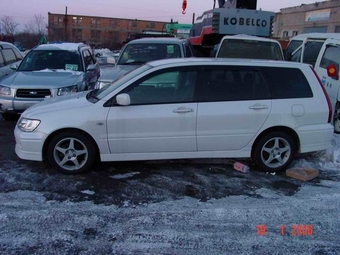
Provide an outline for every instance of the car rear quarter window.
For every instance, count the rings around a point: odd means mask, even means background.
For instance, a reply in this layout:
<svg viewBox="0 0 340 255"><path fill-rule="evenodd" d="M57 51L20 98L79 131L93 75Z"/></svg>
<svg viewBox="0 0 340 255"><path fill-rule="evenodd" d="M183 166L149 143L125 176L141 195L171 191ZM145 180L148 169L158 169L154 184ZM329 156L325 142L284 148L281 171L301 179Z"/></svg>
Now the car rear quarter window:
<svg viewBox="0 0 340 255"><path fill-rule="evenodd" d="M200 73L198 79L200 83L200 101L204 102L225 101L257 100L258 99L269 99L270 95L269 91L258 69L253 67L221 66L209 68Z"/></svg>
<svg viewBox="0 0 340 255"><path fill-rule="evenodd" d="M313 94L309 84L305 76L300 69L296 68L267 67L261 67L260 69L267 84L269 88L271 95L272 99L302 98L306 98L313 97Z"/></svg>

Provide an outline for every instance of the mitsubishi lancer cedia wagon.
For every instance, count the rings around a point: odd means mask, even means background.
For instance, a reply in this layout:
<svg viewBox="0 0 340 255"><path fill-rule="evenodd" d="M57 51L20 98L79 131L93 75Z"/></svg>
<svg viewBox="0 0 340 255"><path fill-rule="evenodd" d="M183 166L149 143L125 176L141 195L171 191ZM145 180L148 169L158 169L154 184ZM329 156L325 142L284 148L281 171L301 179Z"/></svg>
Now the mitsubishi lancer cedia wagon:
<svg viewBox="0 0 340 255"><path fill-rule="evenodd" d="M274 172L284 170L290 165L296 154L327 149L331 147L333 133L331 105L322 85L311 67L306 64L276 61L185 58L161 60L150 62L128 73L112 84L101 89L48 99L29 108L21 116L15 129L16 153L22 159L48 162L55 169L66 174L81 173L90 169L98 159L102 161L121 161L196 158L251 158L260 170Z"/></svg>

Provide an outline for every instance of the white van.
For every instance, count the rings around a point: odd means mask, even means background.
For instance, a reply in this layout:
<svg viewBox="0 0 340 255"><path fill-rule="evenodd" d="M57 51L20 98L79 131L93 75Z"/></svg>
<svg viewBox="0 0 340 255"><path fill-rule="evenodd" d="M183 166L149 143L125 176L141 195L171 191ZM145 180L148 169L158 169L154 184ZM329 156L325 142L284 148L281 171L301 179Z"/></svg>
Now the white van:
<svg viewBox="0 0 340 255"><path fill-rule="evenodd" d="M279 60L284 60L282 48L279 42L273 39L248 35L227 35L222 38L218 49L216 55L217 58L241 58L256 59Z"/></svg>
<svg viewBox="0 0 340 255"><path fill-rule="evenodd" d="M336 33L311 33L307 34L302 34L292 38L287 48L287 60L295 62L301 62L311 64L325 86L325 88L330 98L334 114L332 120L335 132L340 134L340 94L339 90L340 86L339 76L340 54L340 34Z"/></svg>
<svg viewBox="0 0 340 255"><path fill-rule="evenodd" d="M296 36L291 39L289 43L285 52L285 56L286 60L296 62L301 62L310 64L314 66L317 59L322 46L327 39L331 39L340 40L340 33L307 33L305 34L301 34Z"/></svg>

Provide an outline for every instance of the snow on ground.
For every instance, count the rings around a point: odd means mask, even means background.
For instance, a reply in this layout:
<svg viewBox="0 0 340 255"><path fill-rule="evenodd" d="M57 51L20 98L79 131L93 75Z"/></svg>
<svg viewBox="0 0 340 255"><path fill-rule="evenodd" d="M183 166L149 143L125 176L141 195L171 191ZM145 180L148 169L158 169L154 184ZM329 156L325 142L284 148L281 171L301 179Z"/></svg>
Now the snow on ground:
<svg viewBox="0 0 340 255"><path fill-rule="evenodd" d="M335 180L324 179L313 185L303 185L294 195L290 196L265 188L255 189L255 196L250 197L245 195L231 196L202 202L198 199L187 197L177 200L168 199L164 202L134 205L126 201L122 206L98 204L86 201L77 203L69 201L62 202L47 200L42 192L28 191L23 190L0 193L0 254L144 254L170 255L181 254L205 255L211 254L340 254L340 216L340 177ZM294 166L314 167L320 170L334 172L335 177L340 175L340 158L337 152L340 148L340 135L334 135L333 148L326 151L306 154L294 161ZM140 173L134 172L126 175L112 175L111 178L126 178ZM86 194L95 194L90 190L82 190Z"/></svg>

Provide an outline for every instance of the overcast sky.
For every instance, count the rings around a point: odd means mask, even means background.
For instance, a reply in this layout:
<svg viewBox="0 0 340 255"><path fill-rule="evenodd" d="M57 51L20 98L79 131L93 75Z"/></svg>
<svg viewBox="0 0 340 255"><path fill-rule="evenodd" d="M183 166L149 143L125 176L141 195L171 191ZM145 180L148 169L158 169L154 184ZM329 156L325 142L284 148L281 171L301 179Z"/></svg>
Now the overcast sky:
<svg viewBox="0 0 340 255"><path fill-rule="evenodd" d="M109 17L126 18L133 18L145 20L170 21L172 19L181 23L191 23L193 13L200 15L204 11L213 8L213 0L187 0L187 12L184 16L182 13L182 0L138 0L134 1L122 0L46 0L11 0L13 1L0 0L1 11L0 18L5 15L10 16L18 23L22 26L30 21L36 13L44 16L47 24L47 13L65 13L66 7L68 14ZM297 6L304 4L316 3L316 0L257 0L257 8L262 10L278 12L282 8Z"/></svg>

